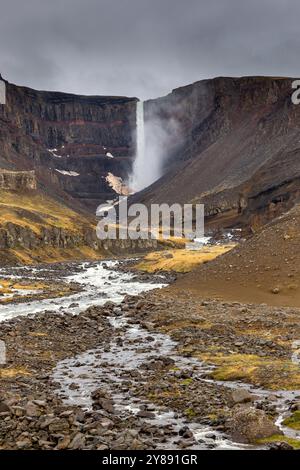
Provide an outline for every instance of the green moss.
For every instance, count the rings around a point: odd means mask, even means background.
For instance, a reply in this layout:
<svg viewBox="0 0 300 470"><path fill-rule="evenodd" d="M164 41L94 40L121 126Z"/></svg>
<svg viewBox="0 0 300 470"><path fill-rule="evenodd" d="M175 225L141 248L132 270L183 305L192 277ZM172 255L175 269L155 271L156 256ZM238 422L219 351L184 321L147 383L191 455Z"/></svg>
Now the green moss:
<svg viewBox="0 0 300 470"><path fill-rule="evenodd" d="M184 414L189 418L194 418L196 415L196 413L192 408L188 408L184 410Z"/></svg>
<svg viewBox="0 0 300 470"><path fill-rule="evenodd" d="M191 384L193 380L192 378L188 378L184 380L181 382L181 385L187 386Z"/></svg>
<svg viewBox="0 0 300 470"><path fill-rule="evenodd" d="M295 411L292 415L284 420L283 423L286 426L296 430L300 430L300 411Z"/></svg>
<svg viewBox="0 0 300 470"><path fill-rule="evenodd" d="M274 390L278 390L282 389L291 390L299 389L300 385L300 374L299 367L290 360L285 358L261 357L256 355L246 354L234 354L228 355L207 353L199 355L200 359L213 364L217 367L210 375L216 380L225 381L234 381L239 380L257 385L261 385L266 388Z"/></svg>
<svg viewBox="0 0 300 470"><path fill-rule="evenodd" d="M300 440L295 439L280 435L273 435L272 437L257 440L256 443L260 445L277 442L285 442L287 443L296 449L300 449Z"/></svg>

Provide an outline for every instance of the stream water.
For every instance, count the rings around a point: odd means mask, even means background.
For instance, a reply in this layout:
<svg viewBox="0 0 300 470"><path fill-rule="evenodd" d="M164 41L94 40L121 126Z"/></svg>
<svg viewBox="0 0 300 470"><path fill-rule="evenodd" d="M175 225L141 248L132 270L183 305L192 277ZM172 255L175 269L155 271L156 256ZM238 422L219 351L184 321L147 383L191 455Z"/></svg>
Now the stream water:
<svg viewBox="0 0 300 470"><path fill-rule="evenodd" d="M91 393L100 387L107 390L112 398L119 415L125 417L131 414L138 414L142 410L151 411L151 418L143 418L146 424L156 425L169 430L169 438L164 440L160 447L168 449L177 448L175 436L181 428L188 425L196 441L189 449L244 449L250 447L233 442L225 435L199 423L187 421L172 410L163 408L136 397L132 391L134 387L128 387L128 374L134 385L134 372L155 358L161 356L173 359L177 368L193 370L193 380L213 382L206 377L212 367L193 358L182 357L177 354L176 344L167 334L151 333L152 339L149 343L149 332L138 325L130 323L121 309L119 313L109 319L114 331L113 339L106 345L85 352L73 358L60 361L53 372L53 379L60 384L57 392L66 403L78 405L85 409L91 409L92 405ZM126 273L115 269L117 261L111 261L103 263L83 263L74 267L73 272L63 275L64 281L80 283L83 290L70 296L57 299L48 299L4 306L0 306L0 321L22 315L35 315L42 312L54 310L76 314L92 305L104 305L108 300L120 305L126 294L135 295L156 288L164 287L164 280L160 283L140 282L130 273ZM237 382L222 382L218 384L231 388L244 388L258 396L259 400L267 400L274 406L278 413L277 423L286 436L300 439L300 433L282 426L283 419L289 414L289 405L291 401L300 398L300 391L279 391L273 392ZM27 273L27 278L42 279L56 275L59 283L59 275L54 268L48 268L19 268L14 270L13 278L22 278ZM7 276L12 277L9 269L0 271L1 278Z"/></svg>

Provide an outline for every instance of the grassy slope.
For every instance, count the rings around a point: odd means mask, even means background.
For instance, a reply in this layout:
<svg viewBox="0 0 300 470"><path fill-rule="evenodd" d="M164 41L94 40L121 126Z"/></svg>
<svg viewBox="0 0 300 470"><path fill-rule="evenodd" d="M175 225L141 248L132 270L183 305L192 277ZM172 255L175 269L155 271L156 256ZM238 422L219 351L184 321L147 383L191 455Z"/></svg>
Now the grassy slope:
<svg viewBox="0 0 300 470"><path fill-rule="evenodd" d="M86 230L94 230L94 226L91 220L58 202L40 191L21 192L1 191L0 200L0 228L5 228L10 223L21 227L30 229L36 237L40 236L44 228L50 229L57 228L67 231L70 235L75 237L81 234ZM100 258L100 253L85 245L74 248L55 248L50 246L46 246L32 250L21 248L5 250L1 250L0 259L1 264L6 261L27 263L34 262L52 262L73 259L95 258Z"/></svg>
<svg viewBox="0 0 300 470"><path fill-rule="evenodd" d="M207 246L202 248L201 250L193 251L182 249L171 249L167 251L160 251L148 254L143 260L136 265L136 269L148 272L167 271L172 271L185 273L190 271L200 264L205 263L216 258L218 256L232 249L234 245L222 245L218 246Z"/></svg>

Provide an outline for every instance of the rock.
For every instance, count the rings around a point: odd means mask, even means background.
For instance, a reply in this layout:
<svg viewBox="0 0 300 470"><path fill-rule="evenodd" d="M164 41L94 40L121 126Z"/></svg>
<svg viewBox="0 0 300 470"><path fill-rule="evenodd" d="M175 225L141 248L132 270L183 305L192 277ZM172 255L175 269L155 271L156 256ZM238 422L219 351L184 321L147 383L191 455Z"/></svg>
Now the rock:
<svg viewBox="0 0 300 470"><path fill-rule="evenodd" d="M300 411L300 402L295 402L297 403L293 403L290 408L291 411Z"/></svg>
<svg viewBox="0 0 300 470"><path fill-rule="evenodd" d="M24 407L18 406L14 406L12 407L14 415L18 417L24 416L26 413L26 411Z"/></svg>
<svg viewBox="0 0 300 470"><path fill-rule="evenodd" d="M274 288L270 291L274 294L279 294L280 293L280 289L277 287Z"/></svg>
<svg viewBox="0 0 300 470"><path fill-rule="evenodd" d="M17 441L16 443L16 447L19 449L27 449L31 447L31 443L30 439L27 438L21 441Z"/></svg>
<svg viewBox="0 0 300 470"><path fill-rule="evenodd" d="M26 405L25 409L26 411L26 415L30 417L36 417L40 415L40 412L38 406L33 403L34 402L29 401Z"/></svg>
<svg viewBox="0 0 300 470"><path fill-rule="evenodd" d="M57 450L63 450L68 448L70 444L70 438L69 436L65 436L59 441L56 447Z"/></svg>
<svg viewBox="0 0 300 470"><path fill-rule="evenodd" d="M149 419L153 419L155 416L155 414L149 411L143 410L142 410L138 412L136 416L139 417Z"/></svg>
<svg viewBox="0 0 300 470"><path fill-rule="evenodd" d="M242 389L237 389L232 392L231 396L234 403L235 404L245 403L249 402L254 401L256 397L246 390L241 388Z"/></svg>
<svg viewBox="0 0 300 470"><path fill-rule="evenodd" d="M69 449L76 450L81 449L84 447L85 443L85 436L81 433L77 433L73 439L71 443L68 447Z"/></svg>
<svg viewBox="0 0 300 470"><path fill-rule="evenodd" d="M207 433L206 435L205 433L205 438L210 439L216 440L216 434L212 433Z"/></svg>
<svg viewBox="0 0 300 470"><path fill-rule="evenodd" d="M45 407L46 405L46 401L44 400L33 400L33 403L39 406L40 407Z"/></svg>
<svg viewBox="0 0 300 470"><path fill-rule="evenodd" d="M67 432L69 429L69 424L67 420L68 419L61 419L55 418L55 420L51 423L49 424L48 428L50 433Z"/></svg>
<svg viewBox="0 0 300 470"><path fill-rule="evenodd" d="M255 443L259 439L267 438L276 435L282 434L281 430L270 420L264 411L247 406L240 405L235 407L234 407L231 419L228 424L230 431L234 438L241 442L250 443Z"/></svg>
<svg viewBox="0 0 300 470"><path fill-rule="evenodd" d="M193 438L193 434L191 430L190 430L188 426L184 426L184 427L180 429L178 433L179 435L180 436L185 439L189 439Z"/></svg>
<svg viewBox="0 0 300 470"><path fill-rule="evenodd" d="M5 413L10 412L10 409L8 405L4 402L0 402L0 413Z"/></svg>
<svg viewBox="0 0 300 470"><path fill-rule="evenodd" d="M287 450L287 451L294 450L293 446L292 446L286 442L275 442L268 445L268 450L278 450L282 451Z"/></svg>
<svg viewBox="0 0 300 470"><path fill-rule="evenodd" d="M108 418L103 418L102 420L101 418L100 424L102 428L108 429L112 429L114 426L114 422Z"/></svg>

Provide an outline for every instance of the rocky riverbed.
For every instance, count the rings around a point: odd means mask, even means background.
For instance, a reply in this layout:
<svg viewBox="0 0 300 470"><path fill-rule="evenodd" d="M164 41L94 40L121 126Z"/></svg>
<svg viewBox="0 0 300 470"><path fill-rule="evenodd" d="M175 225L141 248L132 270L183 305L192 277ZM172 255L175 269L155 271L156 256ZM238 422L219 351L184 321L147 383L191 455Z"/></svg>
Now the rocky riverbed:
<svg viewBox="0 0 300 470"><path fill-rule="evenodd" d="M221 305L215 301L184 299L184 294L178 293L174 296L174 287L164 287L173 280L173 275L157 276L134 274L114 261L79 264L63 264L2 270L1 277L19 278L68 284L77 288L64 297L32 300L0 306L0 339L6 343L7 361L0 369L1 386L0 417L0 447L4 449L220 449L268 448L260 439L272 437L274 448L289 448L292 441L280 442L286 437L297 444L299 438L297 432L282 425L283 421L300 402L300 391L267 390L267 380L247 385L236 380L223 380L213 375L218 369L211 357L200 357L222 344L224 354L230 351L270 355L270 343L255 344L235 338L234 310L248 308L248 320L257 321L259 307ZM289 353L283 341L282 347L272 347L276 358L283 358ZM275 312L268 312L270 326Z"/></svg>

